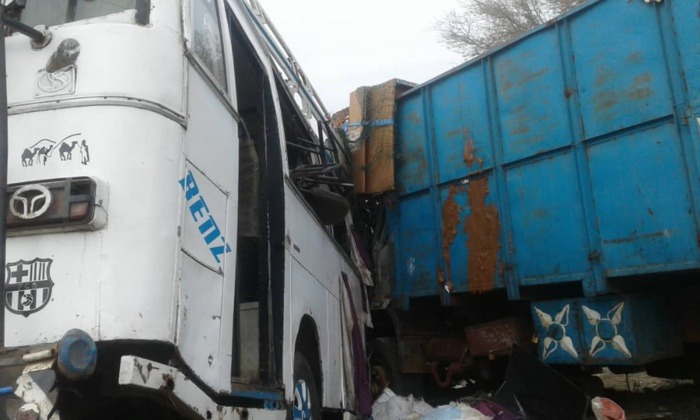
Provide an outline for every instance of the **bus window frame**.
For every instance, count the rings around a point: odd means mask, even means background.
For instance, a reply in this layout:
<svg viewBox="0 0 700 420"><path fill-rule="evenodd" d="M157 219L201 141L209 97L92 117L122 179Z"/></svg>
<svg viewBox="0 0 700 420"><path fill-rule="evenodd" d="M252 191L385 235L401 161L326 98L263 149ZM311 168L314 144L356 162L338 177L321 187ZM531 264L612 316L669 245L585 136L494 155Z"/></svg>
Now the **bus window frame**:
<svg viewBox="0 0 700 420"><path fill-rule="evenodd" d="M215 77L195 51L194 44L193 2L198 0L182 0L183 26L183 37L185 41L185 55L189 61L211 87L220 97L230 112L237 116L234 104L235 97L232 98L231 92L235 92L235 81L233 77L233 62L228 28L223 11L225 10L224 0L212 0L217 10L217 19L218 27L221 38L221 42L224 65L224 80L227 85L223 86L216 77Z"/></svg>

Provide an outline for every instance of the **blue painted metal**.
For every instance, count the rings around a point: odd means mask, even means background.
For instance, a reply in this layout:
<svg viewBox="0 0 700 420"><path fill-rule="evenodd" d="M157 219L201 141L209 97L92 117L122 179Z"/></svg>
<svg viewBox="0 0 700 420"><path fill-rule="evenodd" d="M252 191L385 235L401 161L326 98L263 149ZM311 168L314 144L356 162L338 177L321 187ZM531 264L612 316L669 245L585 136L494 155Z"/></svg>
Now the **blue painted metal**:
<svg viewBox="0 0 700 420"><path fill-rule="evenodd" d="M292 418L295 420L311 419L312 415L312 410L310 398L310 393L308 388L304 381L299 381L295 387L295 395L294 404L292 408Z"/></svg>
<svg viewBox="0 0 700 420"><path fill-rule="evenodd" d="M655 360L682 355L682 333L677 322L678 310L671 300L659 296L641 295L619 295L593 298L570 299L532 303L532 311L538 342L538 353L541 359L548 363L557 364L611 365L641 365Z"/></svg>
<svg viewBox="0 0 700 420"><path fill-rule="evenodd" d="M97 362L97 348L95 343L88 333L79 329L72 329L67 332L58 344L57 367L61 374L71 380L78 380L86 378L90 376L94 373Z"/></svg>
<svg viewBox="0 0 700 420"><path fill-rule="evenodd" d="M0 396L13 395L14 391L13 392L13 387L3 387L1 388L0 389Z"/></svg>
<svg viewBox="0 0 700 420"><path fill-rule="evenodd" d="M252 399L258 400L262 400L268 402L277 402L284 401L284 396L283 392L279 391L250 390L233 390L230 395L236 397Z"/></svg>
<svg viewBox="0 0 700 420"><path fill-rule="evenodd" d="M697 117L700 113L700 3L675 0L653 3L600 0L588 4L498 50L467 63L406 93L399 100L395 121L397 129L396 190L388 216L396 253L396 298L405 303L409 297L441 295L440 276L450 272L454 292L471 292L469 273L479 249L469 249L470 238L465 225L473 213L467 186L485 178L489 189L483 205L494 206L500 227L496 238L500 246L491 248L496 266L483 268L492 275L492 289L506 289L511 299L520 299L520 287L579 282L586 297L608 293L609 278L700 268L699 236L700 232L700 137ZM445 241L443 209L454 202L460 210L454 239Z"/></svg>

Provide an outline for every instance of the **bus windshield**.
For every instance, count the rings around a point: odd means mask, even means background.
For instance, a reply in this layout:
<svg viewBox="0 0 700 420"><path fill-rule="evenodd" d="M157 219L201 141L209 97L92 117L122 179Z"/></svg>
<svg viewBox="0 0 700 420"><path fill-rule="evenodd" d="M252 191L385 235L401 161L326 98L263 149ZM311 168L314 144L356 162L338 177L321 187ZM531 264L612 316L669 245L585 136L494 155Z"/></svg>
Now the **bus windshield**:
<svg viewBox="0 0 700 420"><path fill-rule="evenodd" d="M108 15L135 8L137 0L27 0L25 9L23 10L20 18L21 22L33 27L39 25L53 26L75 21Z"/></svg>

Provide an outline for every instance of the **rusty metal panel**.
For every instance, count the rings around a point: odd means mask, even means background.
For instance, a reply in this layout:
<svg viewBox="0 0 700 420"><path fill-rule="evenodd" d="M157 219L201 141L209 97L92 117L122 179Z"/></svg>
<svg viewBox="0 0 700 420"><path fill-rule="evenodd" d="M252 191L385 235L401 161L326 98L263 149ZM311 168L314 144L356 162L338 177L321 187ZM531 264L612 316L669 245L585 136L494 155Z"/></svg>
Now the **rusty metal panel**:
<svg viewBox="0 0 700 420"><path fill-rule="evenodd" d="M419 336L402 336L400 340L397 341L399 346L399 352L401 363L399 368L402 373L414 373L418 374L427 372L427 359L425 358L424 347L425 344L431 337Z"/></svg>
<svg viewBox="0 0 700 420"><path fill-rule="evenodd" d="M558 46L558 33L553 30L541 31L494 56L495 84L503 151L504 162L511 162L531 156L536 153L559 148L571 144L569 120L561 117L567 115L567 101L573 100L566 92L562 62Z"/></svg>
<svg viewBox="0 0 700 420"><path fill-rule="evenodd" d="M700 106L700 74L697 70L700 66L700 54L697 53L698 41L700 34L700 2L694 2L674 1L670 3L672 19L675 26L675 33L684 35L676 37L678 44L680 64L681 68L679 69L682 74L685 81L684 85L688 96L690 105L694 107Z"/></svg>
<svg viewBox="0 0 700 420"><path fill-rule="evenodd" d="M694 213L681 144L675 124L669 123L642 132L632 133L591 146L588 151L593 188L601 239L602 255L609 275L623 275L639 272L670 271L679 266L692 267L697 264L698 254L697 230L694 225Z"/></svg>
<svg viewBox="0 0 700 420"><path fill-rule="evenodd" d="M700 150L697 146L700 122L696 117L700 83L695 64L700 63L698 5L677 1L654 3L595 0L493 52L461 66L401 96L397 104L396 183L395 204L389 214L397 255L395 298L434 295L461 292L477 293L506 287L510 299L520 299L520 287L579 282L585 296L610 293L607 278L700 268L699 232L700 220Z"/></svg>
<svg viewBox="0 0 700 420"><path fill-rule="evenodd" d="M467 174L480 172L492 168L494 163L490 129L485 122L489 119L487 103L487 92L483 69L481 66L476 66L437 81L431 88L435 138L440 144L436 151L438 176L441 183L448 182L463 178Z"/></svg>
<svg viewBox="0 0 700 420"><path fill-rule="evenodd" d="M439 293L439 289L437 272L439 265L437 249L438 237L435 232L435 214L430 195L423 193L407 197L394 204L388 211L396 220L400 214L401 224L393 234L396 254L395 267L398 279L394 284L393 295L402 300L407 297L426 296L431 296Z"/></svg>
<svg viewBox="0 0 700 420"><path fill-rule="evenodd" d="M532 328L528 322L520 318L507 318L486 323L467 327L465 330L469 346L470 354L474 356L493 356L508 355L515 344L525 347L531 338Z"/></svg>
<svg viewBox="0 0 700 420"><path fill-rule="evenodd" d="M427 189L431 181L429 177L429 161L427 152L425 119L423 103L421 95L413 95L400 102L400 106L397 110L396 123L399 138L396 145L395 155L396 175L396 188L399 195L408 194Z"/></svg>
<svg viewBox="0 0 700 420"><path fill-rule="evenodd" d="M467 338L448 337L450 338L438 338L432 339L425 344L424 347L425 354L427 359L432 362L436 362L447 363L464 361L468 357L470 348Z"/></svg>
<svg viewBox="0 0 700 420"><path fill-rule="evenodd" d="M514 251L513 257L519 280L519 284L524 285L558 281L563 276L585 278L589 269L589 261L586 251L586 235L583 209L579 202L581 195L574 157L570 152L534 164L515 167L507 171L508 204L514 226L512 240Z"/></svg>
<svg viewBox="0 0 700 420"><path fill-rule="evenodd" d="M602 1L588 12L571 16L570 23L573 54L575 58L575 69L578 82L576 92L580 99L581 117L586 137L592 138L672 114L673 102L665 53L656 7L641 7L634 2Z"/></svg>

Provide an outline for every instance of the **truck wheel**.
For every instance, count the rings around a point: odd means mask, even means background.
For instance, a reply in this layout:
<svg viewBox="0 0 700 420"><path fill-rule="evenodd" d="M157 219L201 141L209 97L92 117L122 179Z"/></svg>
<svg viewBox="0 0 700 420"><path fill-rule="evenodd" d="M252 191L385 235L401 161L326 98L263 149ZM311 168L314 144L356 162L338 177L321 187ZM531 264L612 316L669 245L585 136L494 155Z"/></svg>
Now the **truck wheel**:
<svg viewBox="0 0 700 420"><path fill-rule="evenodd" d="M320 399L317 386L309 364L303 354L296 352L294 362L294 400L292 408L292 418L295 420L321 420L321 414Z"/></svg>
<svg viewBox="0 0 700 420"><path fill-rule="evenodd" d="M404 395L403 379L398 366L398 352L394 339L376 339L371 341L368 347L371 370L371 384L373 399L381 395L385 388L389 388L398 395Z"/></svg>

